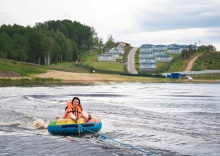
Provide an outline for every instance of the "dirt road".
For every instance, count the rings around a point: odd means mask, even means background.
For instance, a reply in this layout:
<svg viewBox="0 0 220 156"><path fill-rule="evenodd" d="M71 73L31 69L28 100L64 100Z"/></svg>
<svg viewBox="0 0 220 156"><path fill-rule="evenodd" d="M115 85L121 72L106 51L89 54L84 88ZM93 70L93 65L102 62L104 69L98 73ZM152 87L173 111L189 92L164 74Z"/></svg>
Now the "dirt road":
<svg viewBox="0 0 220 156"><path fill-rule="evenodd" d="M201 54L199 54L195 56L188 64L186 69L184 70L186 71L190 71L192 68L194 63Z"/></svg>

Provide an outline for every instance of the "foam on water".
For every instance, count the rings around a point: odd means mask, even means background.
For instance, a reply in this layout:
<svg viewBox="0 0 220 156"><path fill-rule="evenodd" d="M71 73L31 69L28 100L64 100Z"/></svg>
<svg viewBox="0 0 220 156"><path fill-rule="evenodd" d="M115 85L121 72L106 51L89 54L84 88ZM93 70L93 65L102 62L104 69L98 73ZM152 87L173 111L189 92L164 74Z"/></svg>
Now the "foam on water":
<svg viewBox="0 0 220 156"><path fill-rule="evenodd" d="M49 123L44 121L43 119L37 119L35 120L34 120L31 126L32 128L43 129L47 129Z"/></svg>
<svg viewBox="0 0 220 156"><path fill-rule="evenodd" d="M115 127L111 124L112 123L107 120L103 119L102 121L101 119L102 124L102 128L100 132L100 133L104 133L113 132L115 129Z"/></svg>

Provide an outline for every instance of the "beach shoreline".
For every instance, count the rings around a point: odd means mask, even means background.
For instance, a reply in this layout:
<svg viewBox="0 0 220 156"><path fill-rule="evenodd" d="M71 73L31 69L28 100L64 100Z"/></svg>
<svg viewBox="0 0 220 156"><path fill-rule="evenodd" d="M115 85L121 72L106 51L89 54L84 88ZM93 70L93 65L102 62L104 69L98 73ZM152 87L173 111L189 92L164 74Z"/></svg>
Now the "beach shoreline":
<svg viewBox="0 0 220 156"><path fill-rule="evenodd" d="M9 76L1 76L0 74L0 78L10 79L15 80L23 79L42 78L49 78L58 80L60 80L54 83L57 84L71 84L80 83L84 84L100 82L119 82L117 83L124 82L145 82L172 83L219 83L215 80L194 80L180 79L160 78L149 77L137 76L128 76L112 74L89 73L83 73L69 72L53 70L49 70L47 73L30 75L32 76L28 77L19 77L11 75Z"/></svg>

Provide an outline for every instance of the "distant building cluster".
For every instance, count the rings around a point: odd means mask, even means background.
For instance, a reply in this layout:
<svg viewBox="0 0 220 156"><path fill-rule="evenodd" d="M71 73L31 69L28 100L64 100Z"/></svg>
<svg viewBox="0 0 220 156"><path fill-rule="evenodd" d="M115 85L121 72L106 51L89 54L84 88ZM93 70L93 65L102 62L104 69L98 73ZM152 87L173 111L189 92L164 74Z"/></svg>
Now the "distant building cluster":
<svg viewBox="0 0 220 156"><path fill-rule="evenodd" d="M157 62L169 62L172 60L172 56L169 54L181 54L182 50L189 50L189 47L191 46L193 50L197 50L198 49L197 45L181 45L176 44L166 45L158 45L148 44L144 44L140 47L139 56L139 70L142 71L156 71L157 66Z"/></svg>
<svg viewBox="0 0 220 156"><path fill-rule="evenodd" d="M128 44L123 42L119 42L119 45L118 46L111 49L103 54L99 54L98 57L98 61L114 61L115 63L116 59L121 59L123 58L119 55L123 55L124 53L124 47L128 45Z"/></svg>

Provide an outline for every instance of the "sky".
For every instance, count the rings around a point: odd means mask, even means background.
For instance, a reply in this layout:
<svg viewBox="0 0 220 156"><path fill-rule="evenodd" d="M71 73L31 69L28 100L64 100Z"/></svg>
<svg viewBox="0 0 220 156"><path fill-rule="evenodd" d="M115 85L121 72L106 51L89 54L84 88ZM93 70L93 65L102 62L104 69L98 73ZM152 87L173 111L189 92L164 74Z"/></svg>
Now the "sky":
<svg viewBox="0 0 220 156"><path fill-rule="evenodd" d="M220 52L220 0L0 0L0 26L4 24L9 25L17 24L24 26L33 26L39 22L41 23L52 20L61 20L68 19L72 21L76 21L94 28L100 38L102 38L105 43L111 34L115 42L122 41L130 44L134 47L139 47L143 44L162 44L166 45L173 44L186 44L209 45L209 44L214 45Z"/></svg>

